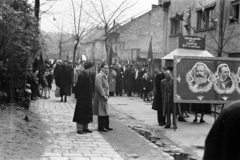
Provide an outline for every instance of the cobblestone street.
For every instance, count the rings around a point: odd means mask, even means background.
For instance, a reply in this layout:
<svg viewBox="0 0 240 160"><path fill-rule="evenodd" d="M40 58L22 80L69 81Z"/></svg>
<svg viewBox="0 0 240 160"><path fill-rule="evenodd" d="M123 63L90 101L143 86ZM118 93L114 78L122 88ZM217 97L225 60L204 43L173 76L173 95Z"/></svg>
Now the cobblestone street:
<svg viewBox="0 0 240 160"><path fill-rule="evenodd" d="M113 149L109 143L104 140L104 139L98 131L96 131L96 126L93 124L88 127L93 131L93 133L80 135L76 133L76 124L72 122L72 118L74 110L75 105L72 101L64 102L60 102L60 99L55 98L52 94L50 99L40 99L31 102L30 111L37 113L42 117L42 121L44 121L48 124L50 129L45 132L49 135L47 141L52 145L45 146L45 150L43 154L40 159L43 160L122 160L121 156Z"/></svg>

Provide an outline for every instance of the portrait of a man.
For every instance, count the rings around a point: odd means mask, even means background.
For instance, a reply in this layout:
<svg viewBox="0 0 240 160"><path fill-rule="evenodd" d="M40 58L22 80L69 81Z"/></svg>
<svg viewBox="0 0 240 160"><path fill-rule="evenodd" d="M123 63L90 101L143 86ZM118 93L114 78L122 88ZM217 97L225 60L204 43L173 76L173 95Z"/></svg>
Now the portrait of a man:
<svg viewBox="0 0 240 160"><path fill-rule="evenodd" d="M186 81L190 90L195 93L199 93L208 92L212 87L212 83L211 78L212 73L211 72L207 66L207 65L201 62L197 62L193 67L186 75Z"/></svg>
<svg viewBox="0 0 240 160"><path fill-rule="evenodd" d="M217 69L216 74L215 72L216 79L214 83L214 89L217 93L222 94L231 94L235 89L233 79L231 75L230 70L227 64L223 63L225 64L220 64Z"/></svg>
<svg viewBox="0 0 240 160"><path fill-rule="evenodd" d="M240 95L240 66L238 69L237 76L236 74L237 78L236 83L237 81L236 86L236 90Z"/></svg>

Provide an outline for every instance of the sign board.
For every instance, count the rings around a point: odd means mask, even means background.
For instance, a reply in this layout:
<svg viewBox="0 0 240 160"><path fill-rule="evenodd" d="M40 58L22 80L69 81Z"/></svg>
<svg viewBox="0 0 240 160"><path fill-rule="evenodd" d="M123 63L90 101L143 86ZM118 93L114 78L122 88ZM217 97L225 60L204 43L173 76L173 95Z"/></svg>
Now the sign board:
<svg viewBox="0 0 240 160"><path fill-rule="evenodd" d="M177 56L174 56L174 103L214 103L221 104L226 103L240 99L240 58L219 58L215 57L211 58L203 57L178 56Z"/></svg>
<svg viewBox="0 0 240 160"><path fill-rule="evenodd" d="M192 49L201 50L205 50L205 38L200 37L196 36L180 36L179 39L179 47L177 48Z"/></svg>

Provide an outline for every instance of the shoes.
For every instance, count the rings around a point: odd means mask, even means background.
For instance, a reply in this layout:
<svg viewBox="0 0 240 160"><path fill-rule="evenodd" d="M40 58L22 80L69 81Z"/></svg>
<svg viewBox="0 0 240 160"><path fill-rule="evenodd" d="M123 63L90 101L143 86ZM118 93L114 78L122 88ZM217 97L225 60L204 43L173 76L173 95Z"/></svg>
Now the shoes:
<svg viewBox="0 0 240 160"><path fill-rule="evenodd" d="M163 123L159 123L159 126L163 126L165 124Z"/></svg>
<svg viewBox="0 0 240 160"><path fill-rule="evenodd" d="M163 128L170 128L170 125L167 125Z"/></svg>
<svg viewBox="0 0 240 160"><path fill-rule="evenodd" d="M109 127L105 129L109 130L107 131L112 131L114 129Z"/></svg>
<svg viewBox="0 0 240 160"><path fill-rule="evenodd" d="M104 129L98 129L98 131L103 132L108 132L108 130Z"/></svg>
<svg viewBox="0 0 240 160"><path fill-rule="evenodd" d="M189 122L186 120L182 117L178 117L178 121L181 122Z"/></svg>
<svg viewBox="0 0 240 160"><path fill-rule="evenodd" d="M86 134L82 131L77 131L78 134Z"/></svg>
<svg viewBox="0 0 240 160"><path fill-rule="evenodd" d="M202 119L198 122L203 123L204 123L206 122Z"/></svg>
<svg viewBox="0 0 240 160"><path fill-rule="evenodd" d="M92 131L88 129L84 129L86 130L83 130L83 132L90 133L92 133Z"/></svg>
<svg viewBox="0 0 240 160"><path fill-rule="evenodd" d="M197 121L196 117L193 121L193 122L197 122Z"/></svg>
<svg viewBox="0 0 240 160"><path fill-rule="evenodd" d="M174 125L174 129L177 129L179 127L175 126Z"/></svg>
<svg viewBox="0 0 240 160"><path fill-rule="evenodd" d="M61 99L61 102L63 102L63 99Z"/></svg>

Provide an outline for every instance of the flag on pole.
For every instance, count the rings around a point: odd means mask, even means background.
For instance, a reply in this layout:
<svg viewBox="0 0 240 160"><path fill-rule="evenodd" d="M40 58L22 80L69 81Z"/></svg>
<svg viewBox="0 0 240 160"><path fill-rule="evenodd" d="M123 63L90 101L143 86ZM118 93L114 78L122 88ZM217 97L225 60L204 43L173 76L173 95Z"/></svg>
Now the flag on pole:
<svg viewBox="0 0 240 160"><path fill-rule="evenodd" d="M148 73L151 75L149 76L153 76L153 71L154 73L153 68L153 59L152 44L152 36L150 42L149 47L147 59L148 69Z"/></svg>

